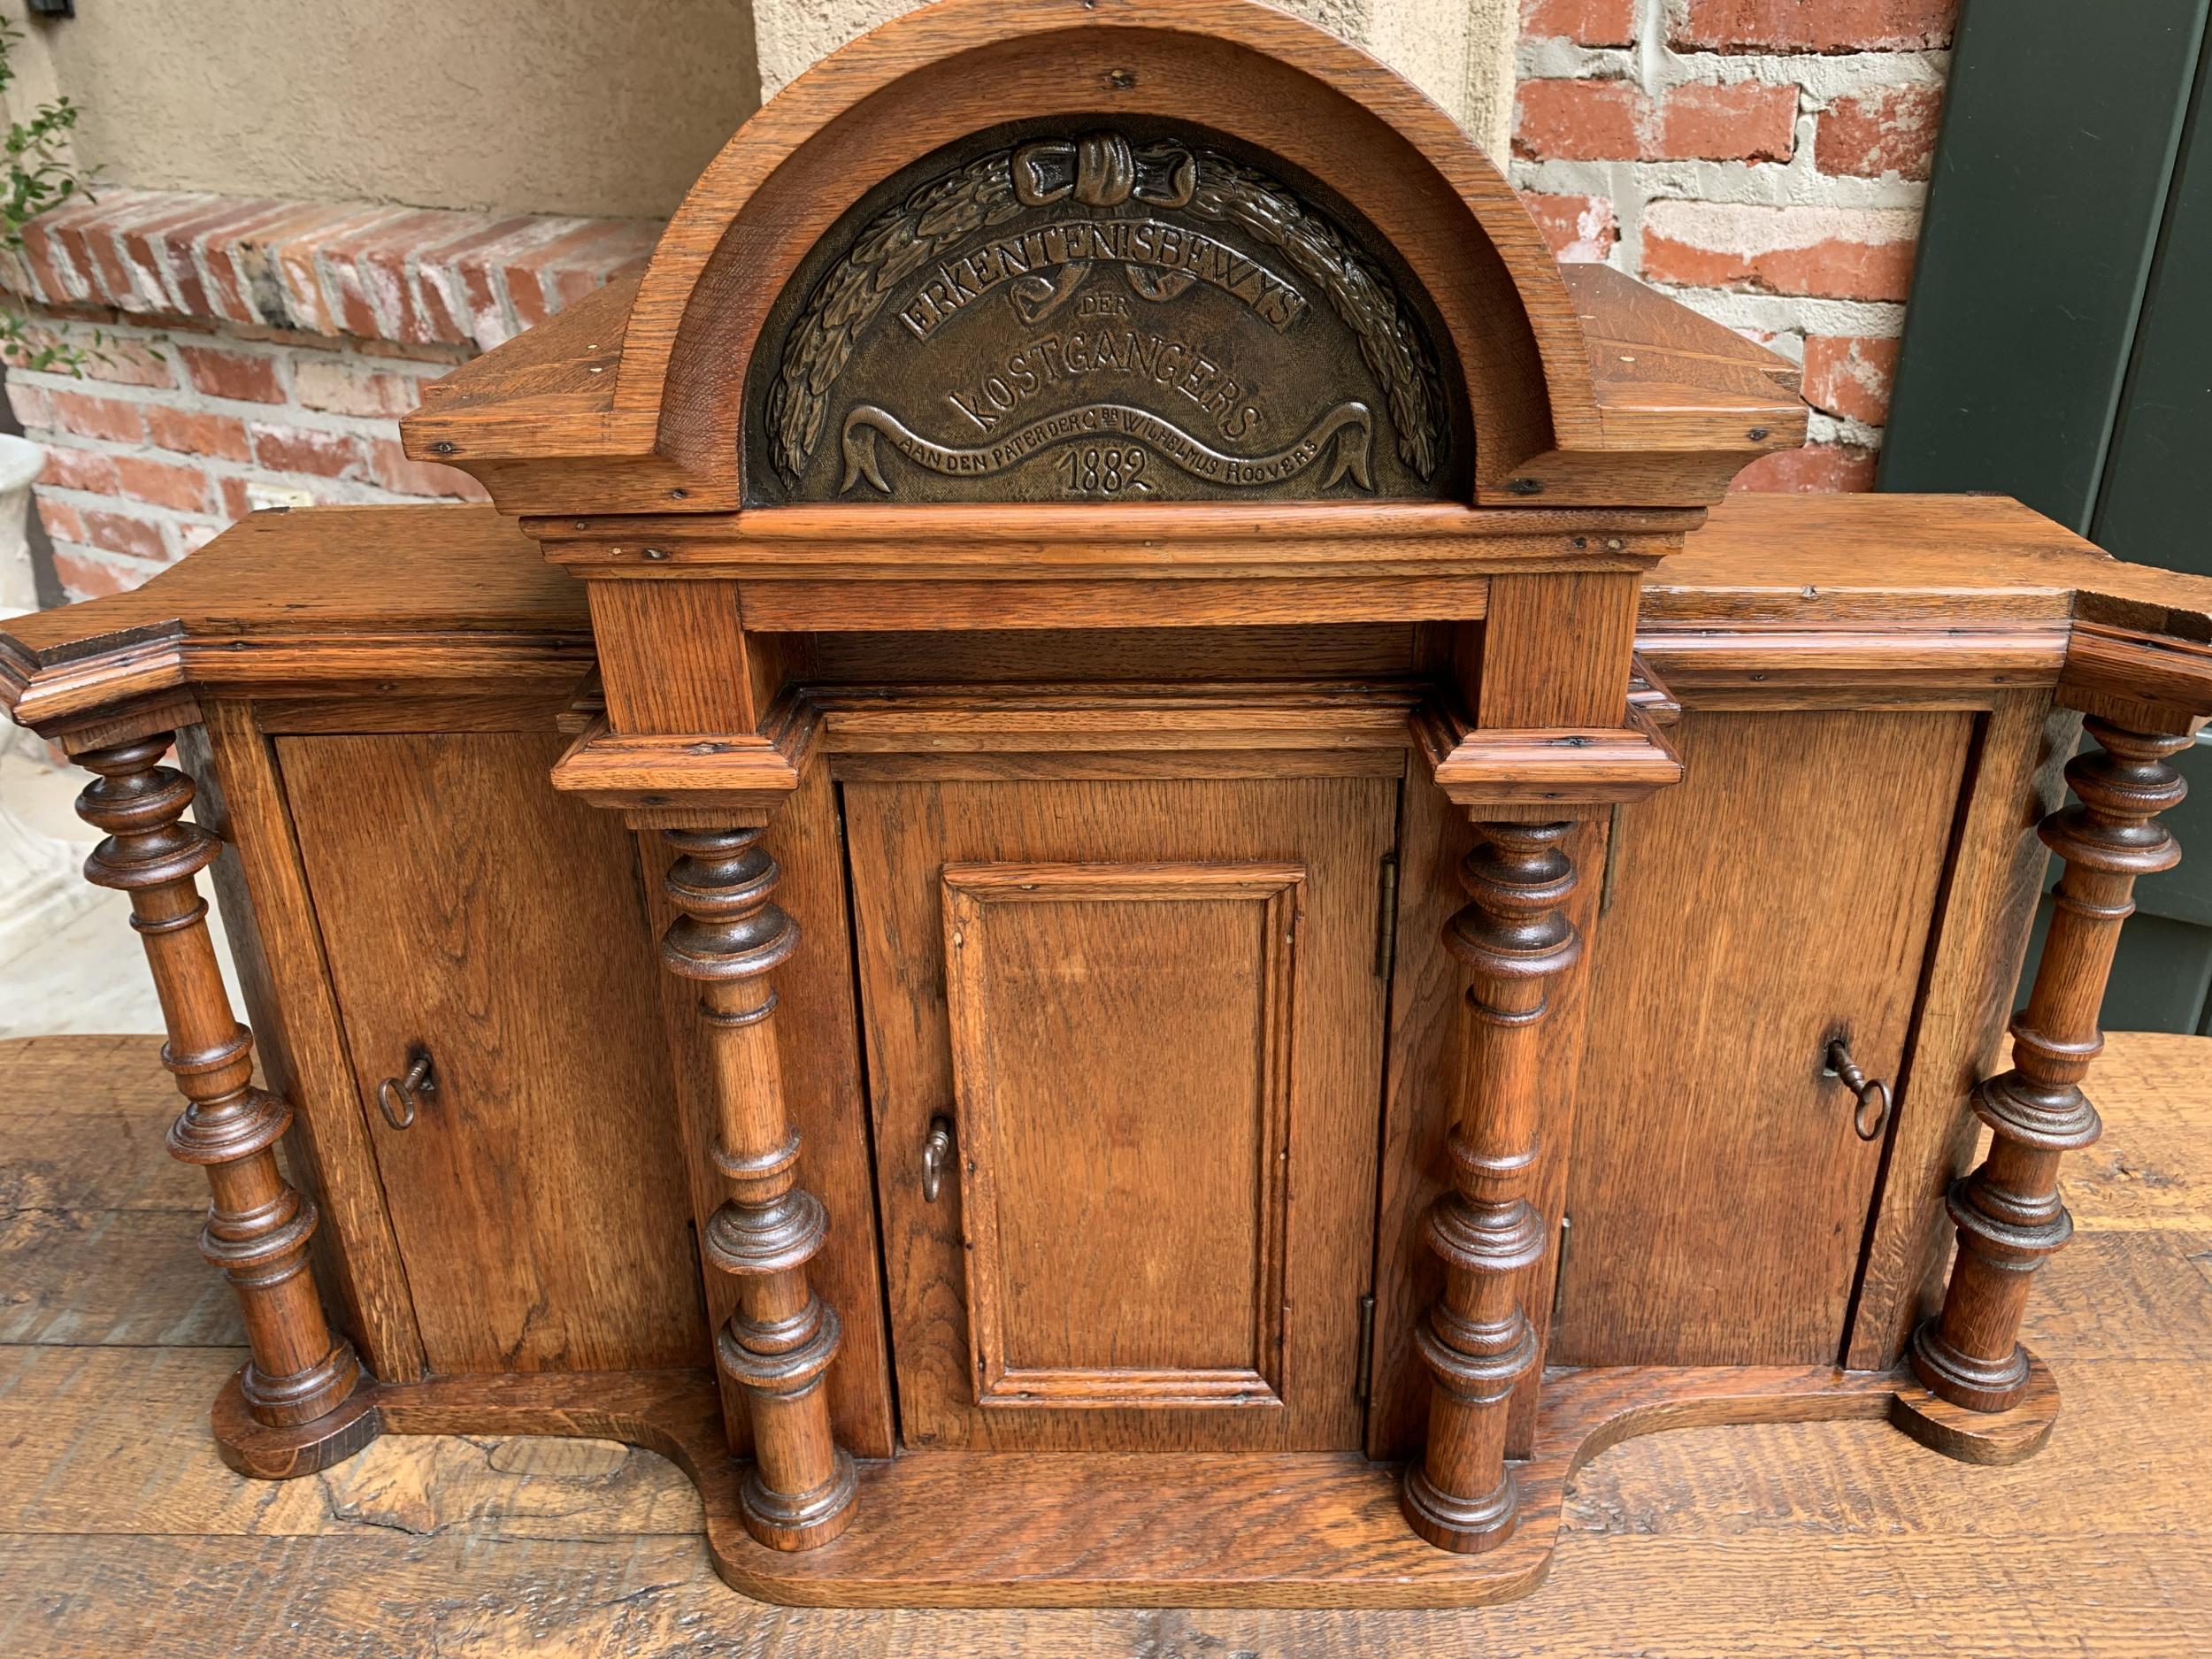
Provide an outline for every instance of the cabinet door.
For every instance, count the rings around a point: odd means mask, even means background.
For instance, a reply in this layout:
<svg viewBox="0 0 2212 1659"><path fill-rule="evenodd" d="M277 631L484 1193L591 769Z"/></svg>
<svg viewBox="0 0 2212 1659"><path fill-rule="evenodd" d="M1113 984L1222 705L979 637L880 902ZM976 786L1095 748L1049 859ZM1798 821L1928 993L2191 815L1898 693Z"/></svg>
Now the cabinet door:
<svg viewBox="0 0 2212 1659"><path fill-rule="evenodd" d="M1686 782L1620 813L1612 853L1609 902L1592 946L1589 1015L1569 1186L1569 1232L1550 1358L1562 1364L1837 1363L1883 1148L1854 1132L1852 1094L1823 1071L1827 1038L1843 1033L1869 1077L1899 1080L1974 718L1962 712L1691 712L1677 731Z"/></svg>
<svg viewBox="0 0 2212 1659"><path fill-rule="evenodd" d="M617 816L556 795L546 779L565 742L557 733L283 737L276 745L328 964L431 1369L434 1371L624 1369L702 1363L708 1351L650 935L641 915L634 842ZM375 1104L379 1081L404 1073L418 1046L432 1054L436 1087L404 1131L390 1126Z"/></svg>
<svg viewBox="0 0 2212 1659"><path fill-rule="evenodd" d="M1008 1448L1353 1448L1359 1444L1359 1302L1371 1279L1383 984L1374 972L1378 872L1394 830L1396 780L1365 777L1274 780L849 783L846 802L901 1424L910 1444ZM952 1151L934 1200L924 1193L924 1149L937 1118L952 1133Z"/></svg>

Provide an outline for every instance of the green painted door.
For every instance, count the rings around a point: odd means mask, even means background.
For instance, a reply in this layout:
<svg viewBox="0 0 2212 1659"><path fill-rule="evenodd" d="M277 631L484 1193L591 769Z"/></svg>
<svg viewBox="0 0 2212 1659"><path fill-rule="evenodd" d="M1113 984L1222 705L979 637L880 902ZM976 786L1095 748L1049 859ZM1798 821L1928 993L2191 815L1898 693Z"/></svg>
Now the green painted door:
<svg viewBox="0 0 2212 1659"><path fill-rule="evenodd" d="M2139 0L2097 11L2091 28L2077 0L1969 0L1962 14L1880 478L1889 490L1992 490L2016 495L2129 560L2212 575L2212 0ZM2212 746L2178 757L2193 795L2167 819L2183 844L2183 865L2140 885L2104 1008L2107 1028L2212 1032Z"/></svg>

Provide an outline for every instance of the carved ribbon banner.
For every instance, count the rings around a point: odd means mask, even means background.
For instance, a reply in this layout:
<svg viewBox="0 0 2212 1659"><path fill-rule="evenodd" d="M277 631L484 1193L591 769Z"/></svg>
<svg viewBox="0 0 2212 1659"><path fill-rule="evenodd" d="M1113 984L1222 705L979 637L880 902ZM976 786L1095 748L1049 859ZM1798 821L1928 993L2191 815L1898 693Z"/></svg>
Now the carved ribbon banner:
<svg viewBox="0 0 2212 1659"><path fill-rule="evenodd" d="M1193 477L1231 487L1263 487L1296 476L1326 457L1327 466L1317 487L1326 489L1348 473L1361 488L1371 489L1371 411L1363 403L1350 400L1324 413L1297 441L1271 454L1244 457L1213 449L1169 420L1128 404L1094 403L1034 419L1003 439L975 448L945 445L923 438L882 408L864 403L849 413L842 429L844 471L839 491L849 492L863 478L879 493L890 494L875 444L879 432L910 462L945 477L969 478L1004 472L1050 449L1087 437L1118 437L1143 445Z"/></svg>

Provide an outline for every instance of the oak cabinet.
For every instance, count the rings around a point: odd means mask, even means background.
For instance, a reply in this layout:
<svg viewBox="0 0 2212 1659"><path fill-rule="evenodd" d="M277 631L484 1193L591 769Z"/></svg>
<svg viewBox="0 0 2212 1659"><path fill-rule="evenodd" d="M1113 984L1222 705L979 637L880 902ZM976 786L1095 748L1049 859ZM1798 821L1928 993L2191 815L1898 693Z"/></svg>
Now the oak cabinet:
<svg viewBox="0 0 2212 1659"><path fill-rule="evenodd" d="M1339 776L1003 780L849 777L834 786L843 849L826 879L850 898L858 1027L874 1153L863 1189L883 1229L887 1356L903 1444L1004 1449L1355 1449L1367 1441L1363 1302L1375 1287L1386 1015L1394 987L1402 750L1333 756ZM1558 1283L1551 1287L1555 1363L1577 1365L1823 1364L1837 1359L1874 1217L1886 1122L1867 1123L1825 1057L1835 1037L1909 1110L1906 1062L1978 722L1970 711L1691 710L1674 731L1686 782L1615 819L1602 859ZM559 737L488 732L283 736L274 740L303 871L430 1371L616 1370L695 1363L708 1351L684 1163L667 1132L680 1113L631 836L544 783ZM416 1056L432 1059L431 1084L403 1132L384 1110ZM1867 821L1886 826L1889 856L1858 856Z"/></svg>
<svg viewBox="0 0 2212 1659"><path fill-rule="evenodd" d="M2212 710L2212 583L2120 565L2013 502L1730 496L1738 472L1806 435L1794 366L1605 267L1556 265L1506 178L1416 89L1312 26L1249 0L945 0L894 19L791 85L703 173L645 269L440 380L403 428L411 457L472 472L491 505L256 513L137 591L4 624L0 693L90 771L91 879L131 894L186 1104L169 1144L210 1179L204 1251L239 1294L251 1354L212 1408L220 1455L257 1478L326 1469L385 1432L617 1435L673 1457L698 1486L714 1565L747 1593L795 1603L1470 1605L1540 1582L1578 1463L1624 1435L1686 1424L1870 1417L1969 1462L2031 1455L2051 1432L2058 1384L2017 1339L2035 1269L2068 1240L2061 1160L2093 1141L2096 1005L2135 885L2175 864L2176 755ZM2028 1006L2006 1019L2048 853L2064 866ZM225 903L254 1032L234 1018L204 925L204 872Z"/></svg>

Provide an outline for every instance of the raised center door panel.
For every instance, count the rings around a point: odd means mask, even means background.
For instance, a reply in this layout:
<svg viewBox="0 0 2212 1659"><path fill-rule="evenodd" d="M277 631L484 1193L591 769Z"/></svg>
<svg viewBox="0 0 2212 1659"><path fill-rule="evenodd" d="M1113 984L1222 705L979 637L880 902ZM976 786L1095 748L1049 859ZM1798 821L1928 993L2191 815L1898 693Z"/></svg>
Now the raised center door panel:
<svg viewBox="0 0 2212 1659"><path fill-rule="evenodd" d="M1016 1448L1350 1448L1360 1444L1360 1301L1371 1281L1383 983L1374 973L1377 872L1394 831L1395 780L1363 777L1261 780L849 783L846 798L902 1432L910 1445ZM933 1200L926 1164L937 1121L950 1133Z"/></svg>

